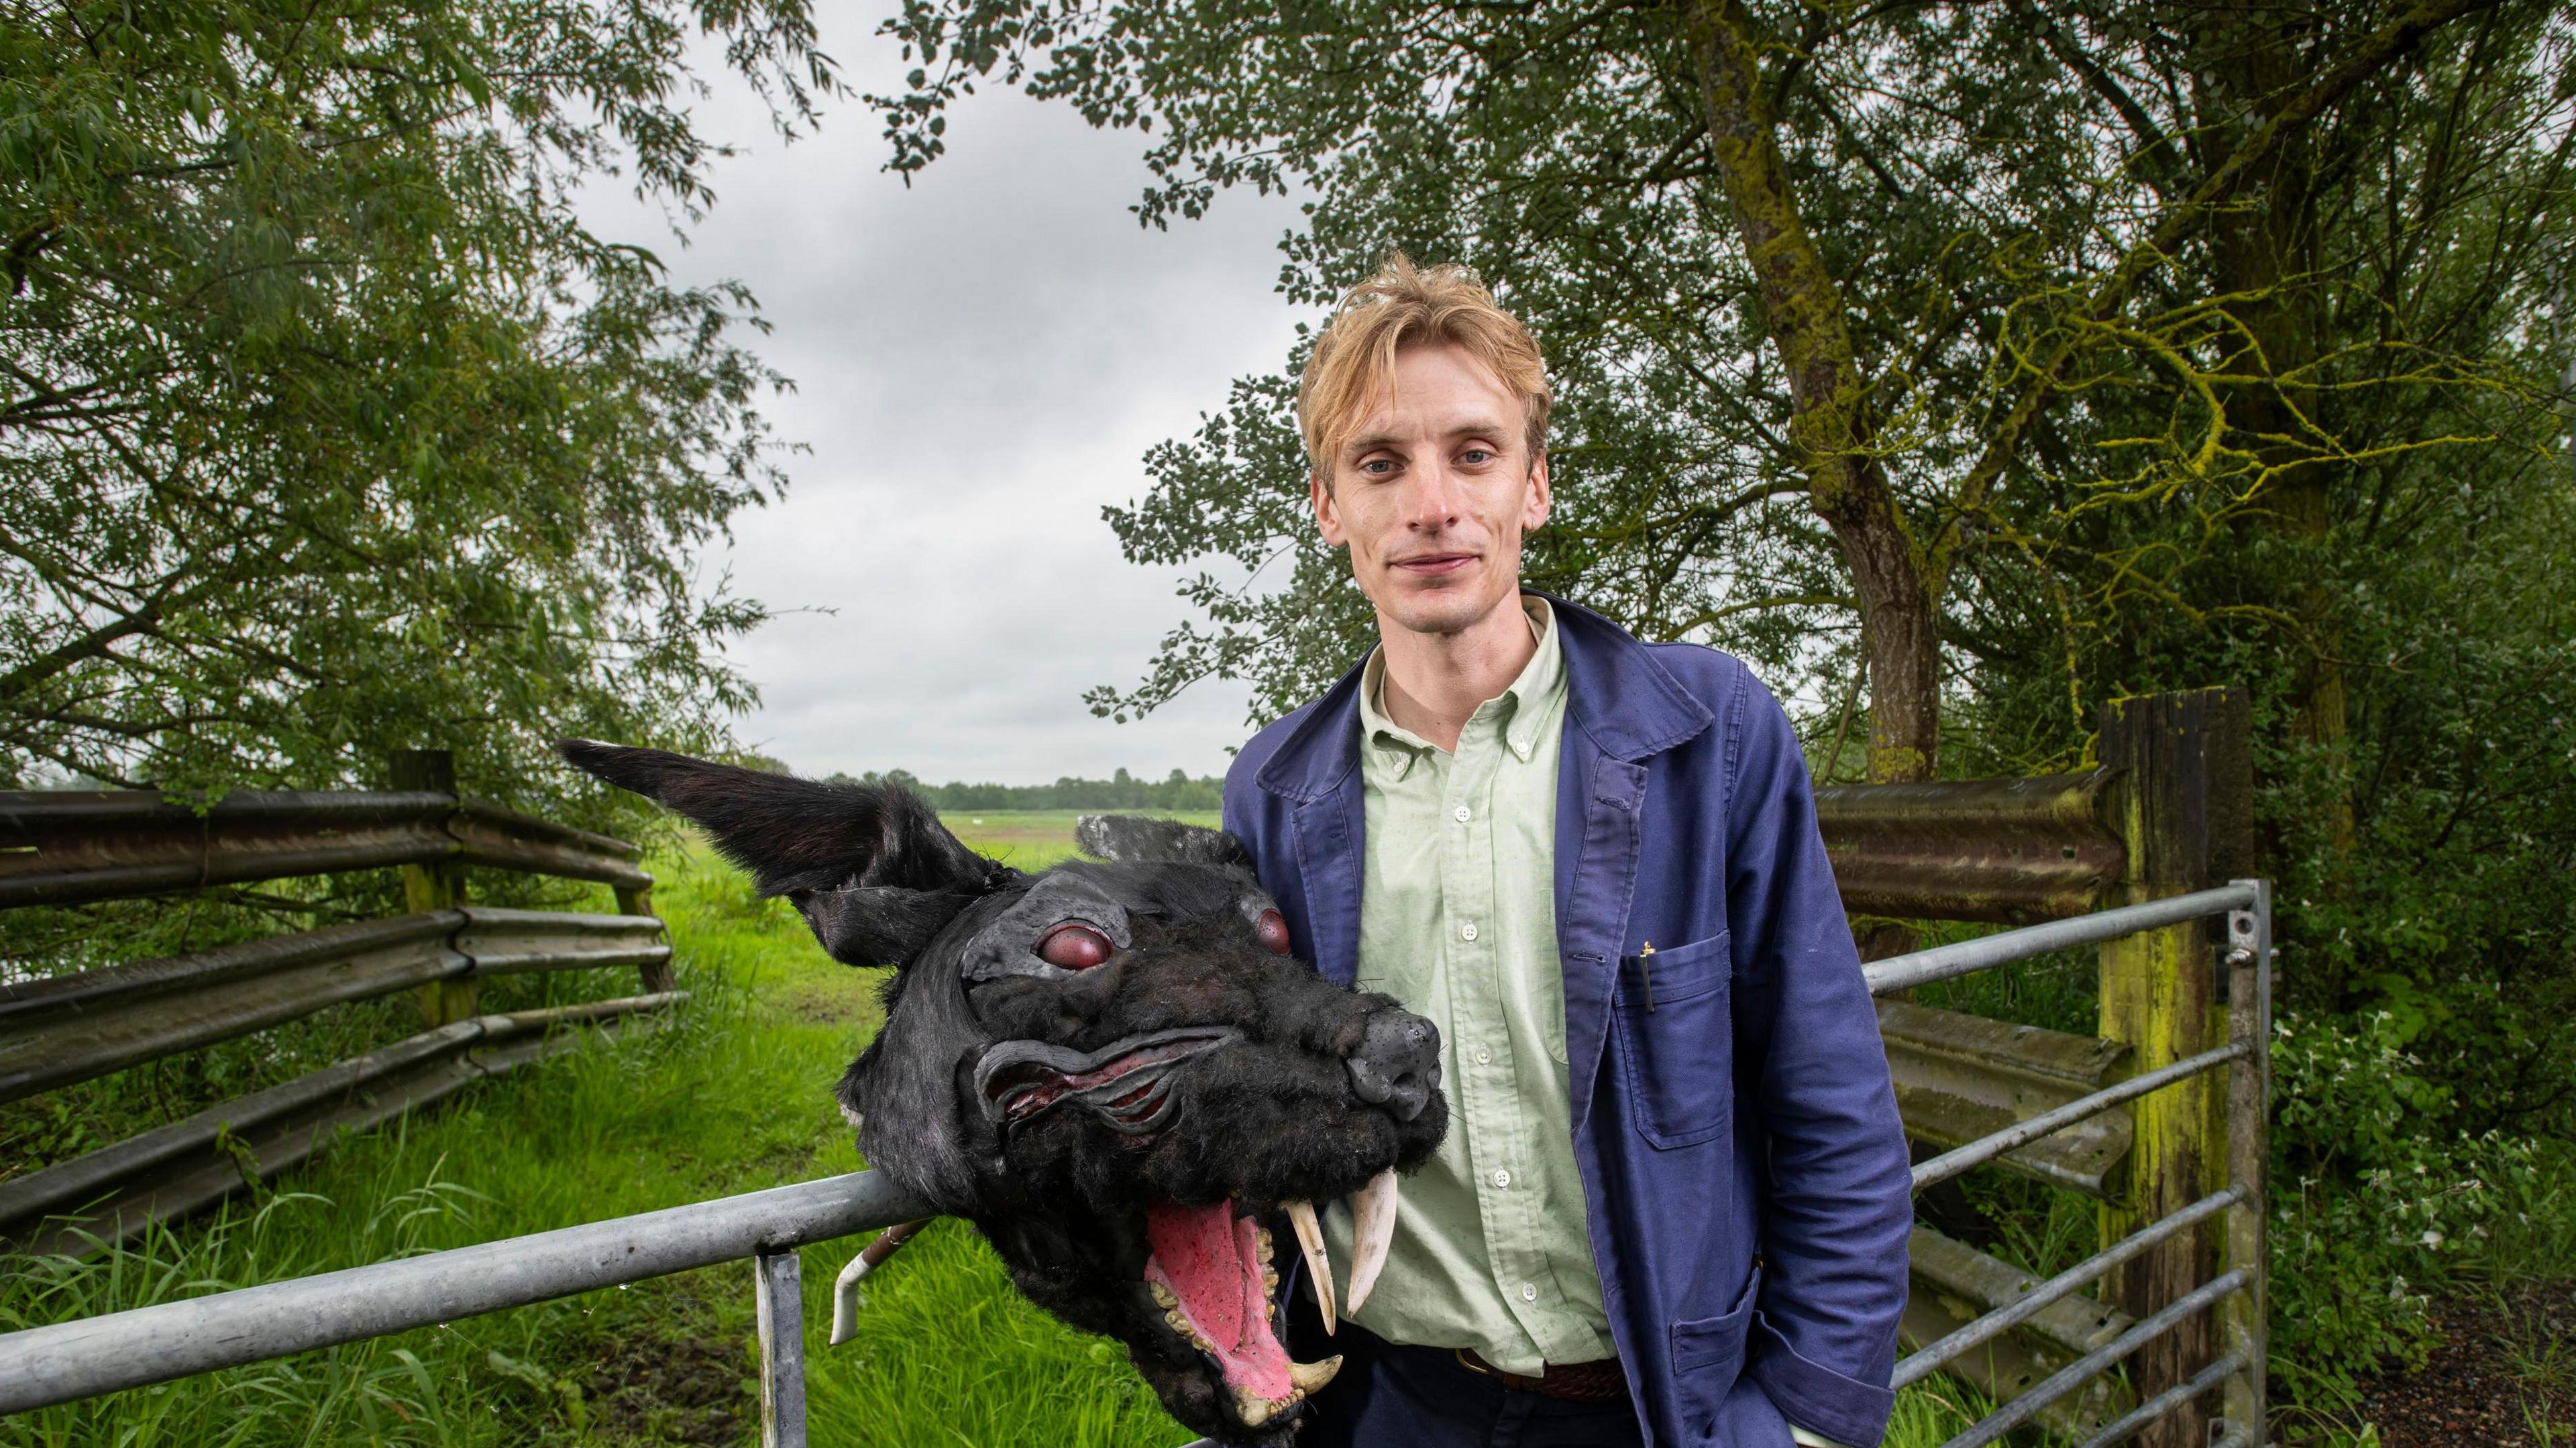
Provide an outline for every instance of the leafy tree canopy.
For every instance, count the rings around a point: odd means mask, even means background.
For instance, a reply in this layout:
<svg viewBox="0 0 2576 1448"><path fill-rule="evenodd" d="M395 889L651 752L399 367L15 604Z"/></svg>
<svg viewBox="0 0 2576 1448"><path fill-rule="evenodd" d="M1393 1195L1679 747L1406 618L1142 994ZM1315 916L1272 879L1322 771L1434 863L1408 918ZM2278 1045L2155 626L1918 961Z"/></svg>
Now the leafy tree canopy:
<svg viewBox="0 0 2576 1448"><path fill-rule="evenodd" d="M752 691L718 650L763 615L755 602L692 590L693 558L737 510L775 492L774 446L754 404L778 379L741 342L758 317L741 287L676 288L650 251L593 236L571 204L584 181L615 173L686 218L707 204L710 145L692 126L684 49L706 32L792 131L836 83L801 0L645 0L604 9L563 0L66 1L0 13L0 785L87 778L116 786L380 784L388 751L413 744L456 747L468 789L543 805L563 778L543 749L565 731L711 745Z"/></svg>

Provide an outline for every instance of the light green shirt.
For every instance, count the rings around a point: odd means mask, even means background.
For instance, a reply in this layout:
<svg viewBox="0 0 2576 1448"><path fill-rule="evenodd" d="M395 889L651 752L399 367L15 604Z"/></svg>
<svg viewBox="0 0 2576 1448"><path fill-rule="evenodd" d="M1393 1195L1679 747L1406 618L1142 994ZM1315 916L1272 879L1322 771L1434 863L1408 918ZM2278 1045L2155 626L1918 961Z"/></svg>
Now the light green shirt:
<svg viewBox="0 0 2576 1448"><path fill-rule="evenodd" d="M1430 1161L1400 1186L1398 1227L1378 1285L1352 1321L1396 1343L1471 1349L1497 1369L1524 1374L1616 1356L1593 1259L1572 1137L1562 978L1553 909L1556 788L1566 687L1552 610L1542 598L1522 596L1538 649L1510 687L1472 714L1452 754L1393 723L1383 711L1384 651L1367 661L1359 701L1366 843L1356 985L1390 995L1439 1027L1451 1127ZM1335 1262L1350 1261L1349 1218L1334 1212L1323 1223ZM1839 1448L1832 1441L1793 1423L1793 1439L1809 1448Z"/></svg>
<svg viewBox="0 0 2576 1448"><path fill-rule="evenodd" d="M1391 722L1380 707L1384 653L1368 661L1360 695L1366 844L1356 984L1388 994L1439 1026L1451 1128L1430 1161L1401 1185L1399 1225L1380 1281L1353 1321L1397 1343L1470 1348L1498 1369L1525 1374L1614 1356L1572 1144L1561 971L1553 915L1553 834L1565 682L1552 613L1544 600L1523 596L1538 648L1513 685L1470 717L1452 754ZM1327 1221L1336 1261L1349 1261L1349 1222L1338 1212Z"/></svg>

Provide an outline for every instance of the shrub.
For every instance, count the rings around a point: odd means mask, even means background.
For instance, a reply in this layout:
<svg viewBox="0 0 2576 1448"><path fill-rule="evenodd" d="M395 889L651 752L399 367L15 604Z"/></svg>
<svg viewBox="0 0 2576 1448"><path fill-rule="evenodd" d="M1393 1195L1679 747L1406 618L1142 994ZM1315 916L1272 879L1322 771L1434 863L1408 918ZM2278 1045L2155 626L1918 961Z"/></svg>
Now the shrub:
<svg viewBox="0 0 2576 1448"><path fill-rule="evenodd" d="M2531 1192L2539 1175L2535 1144L2494 1131L2475 1136L2445 1126L2455 1109L2451 1088L2435 1079L2411 1048L2414 1027L2392 1011L2340 1017L2285 1015L2276 1028L2271 1242L2273 1354L2284 1389L2296 1400L2314 1402L2346 1396L2356 1377L2387 1359L2418 1365L2428 1344L2427 1291L2494 1222Z"/></svg>

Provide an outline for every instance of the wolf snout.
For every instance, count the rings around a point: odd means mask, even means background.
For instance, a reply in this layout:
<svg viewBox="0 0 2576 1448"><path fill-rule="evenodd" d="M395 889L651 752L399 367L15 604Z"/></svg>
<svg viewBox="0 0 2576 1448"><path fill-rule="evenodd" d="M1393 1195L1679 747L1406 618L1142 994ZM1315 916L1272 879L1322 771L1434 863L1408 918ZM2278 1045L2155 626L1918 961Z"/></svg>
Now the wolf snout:
<svg viewBox="0 0 2576 1448"><path fill-rule="evenodd" d="M1441 1084L1439 1031L1430 1021L1403 1010L1378 1011L1368 1022L1359 1045L1344 1059L1355 1093L1363 1102L1384 1107L1400 1121L1412 1121L1423 1111Z"/></svg>

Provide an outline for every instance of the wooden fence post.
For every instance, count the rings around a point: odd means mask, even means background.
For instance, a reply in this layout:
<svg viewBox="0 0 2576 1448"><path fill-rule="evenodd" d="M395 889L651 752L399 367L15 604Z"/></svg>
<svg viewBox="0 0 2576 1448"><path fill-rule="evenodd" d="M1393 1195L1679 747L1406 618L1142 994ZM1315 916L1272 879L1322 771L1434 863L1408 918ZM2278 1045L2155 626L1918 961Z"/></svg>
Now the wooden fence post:
<svg viewBox="0 0 2576 1448"><path fill-rule="evenodd" d="M2100 760L2121 770L2108 798L2108 820L2124 840L2126 864L2113 904L2134 904L2191 892L2252 873L2250 717L2245 690L2217 688L2116 699L2103 709ZM2100 947L2099 1034L2132 1045L2132 1069L2141 1074L2224 1043L2227 1023L2217 994L2215 922L2199 921L2128 936ZM2224 1078L2205 1074L2137 1101L2125 1191L2102 1209L2100 1227L2106 1245L2226 1185ZM2215 1276L2218 1230L2208 1226L2150 1250L2111 1274L2105 1299L2136 1317L2147 1316ZM2212 1313L2203 1313L2141 1349L2131 1360L2134 1387L2141 1400L2181 1383L2212 1359ZM2135 1440L2146 1448L2204 1448L2209 1418L2205 1397L2166 1415Z"/></svg>
<svg viewBox="0 0 2576 1448"><path fill-rule="evenodd" d="M648 884L632 887L620 886L613 888L619 914L650 917L655 914L652 896L652 885ZM674 987L675 979L670 961L667 957L659 961L646 963L639 968L640 981L643 989L649 993L668 991Z"/></svg>
<svg viewBox="0 0 2576 1448"><path fill-rule="evenodd" d="M464 867L453 859L401 866L408 913L421 913L462 907L466 899ZM397 750L390 759L390 783L396 791L456 794L453 754L440 749ZM473 1017L477 1012L478 983L471 977L437 981L419 987L417 994L426 1025L434 1027Z"/></svg>

